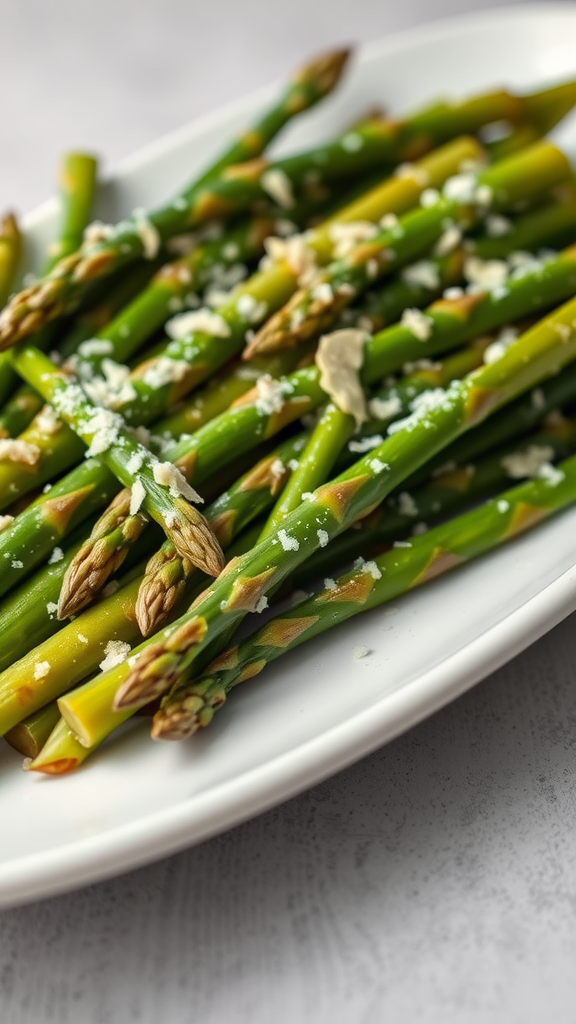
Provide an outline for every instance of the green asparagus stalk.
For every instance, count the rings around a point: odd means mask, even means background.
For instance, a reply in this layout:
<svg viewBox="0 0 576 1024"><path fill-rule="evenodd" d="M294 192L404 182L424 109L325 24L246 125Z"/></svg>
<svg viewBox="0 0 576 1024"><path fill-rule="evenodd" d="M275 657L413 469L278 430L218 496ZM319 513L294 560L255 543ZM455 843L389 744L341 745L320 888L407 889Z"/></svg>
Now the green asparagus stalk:
<svg viewBox="0 0 576 1024"><path fill-rule="evenodd" d="M70 538L70 542L64 551L57 549L55 558L40 569L37 573L14 590L0 605L0 618L2 629L0 639L0 672L16 661L31 649L58 631L62 627L57 617L57 605L64 575L74 556L80 548L85 532L85 527L80 527Z"/></svg>
<svg viewBox="0 0 576 1024"><path fill-rule="evenodd" d="M13 214L9 213L0 218L0 311L7 302L12 292L21 257L22 245L22 237L16 219ZM0 406L9 394L14 384L15 376L8 357L4 354L0 354ZM0 436L5 436L2 432Z"/></svg>
<svg viewBox="0 0 576 1024"><path fill-rule="evenodd" d="M299 460L299 464L282 491L262 531L261 540L274 534L282 525L287 515L300 506L306 495L328 480L339 456L346 444L356 445L356 450L367 450L381 439L381 435L400 413L408 414L416 397L430 387L446 387L449 383L476 368L482 363L483 354L490 341L488 336L441 362L417 369L395 385L385 387L373 395L372 406L375 410L384 409L384 415L375 416L362 428L363 438L350 440L356 428L355 418L329 403L313 430ZM396 411L386 414L395 407Z"/></svg>
<svg viewBox="0 0 576 1024"><path fill-rule="evenodd" d="M82 241L84 231L91 215L97 174L97 161L92 155L81 153L68 153L63 156L59 171L61 221L57 240L50 246L48 259L43 268L46 275L63 258L76 251Z"/></svg>
<svg viewBox="0 0 576 1024"><path fill-rule="evenodd" d="M155 258L162 242L213 216L215 206L211 202L211 183L216 174L220 174L239 159L256 156L292 117L309 108L333 90L339 80L348 56L348 51L337 51L323 55L296 73L279 99L198 178L167 204L147 214L138 212L112 229L103 227L99 233L91 232L78 251L59 262L52 271L35 285L19 294L4 311L0 325L0 348L6 348L36 332L46 323L72 308L78 301L89 282L110 273L138 258Z"/></svg>
<svg viewBox="0 0 576 1024"><path fill-rule="evenodd" d="M137 475L136 514L141 506L157 521L182 556L211 575L218 575L224 563L221 549L204 518L190 502L198 498L175 467L161 463L125 429L121 417L91 403L79 384L70 380L42 353L31 345L13 352L13 360L18 372L50 402L60 417L71 425L93 454L98 454L125 486L132 486Z"/></svg>
<svg viewBox="0 0 576 1024"><path fill-rule="evenodd" d="M407 361L439 355L472 338L519 319L529 311L536 313L564 300L576 290L576 250L568 249L553 260L508 281L505 289L495 292L439 301L426 311L432 322L429 340L421 342L405 325L395 325L372 338L366 347L363 379L366 385L375 383L404 365ZM292 374L279 383L274 393L284 397L284 402L277 412L268 413L257 392L244 396L244 402L197 431L194 437L168 450L165 457L173 461L188 459L187 475L197 484L254 445L272 436L288 423L325 401L316 366ZM0 535L0 558L10 553L0 577L0 594L4 593L33 569L65 535L67 531L105 504L115 492L114 478L102 462L92 459L67 475L49 492L17 517L11 528ZM69 525L66 517L60 514L54 520L54 500L72 511Z"/></svg>
<svg viewBox="0 0 576 1024"><path fill-rule="evenodd" d="M376 505L415 470L467 429L576 358L576 300L572 300L526 333L495 362L478 369L436 396L437 404L423 406L405 421L398 422L394 433L335 480L317 489L311 498L286 518L284 527L235 563L228 563L227 569L188 613L139 648L125 671L114 702L117 709L127 709L149 701L175 686L175 697L185 695L178 692L178 682L210 644L257 606L262 608L262 599L318 548Z"/></svg>
<svg viewBox="0 0 576 1024"><path fill-rule="evenodd" d="M336 580L327 580L323 590L273 619L246 640L222 653L201 677L190 683L184 695L170 697L154 717L153 736L157 739L181 739L208 725L234 686L257 675L277 657L361 612L375 608L495 548L570 505L576 500L576 460L574 456L562 463L553 479L534 480L509 490L484 505L412 539L409 546L389 551L369 562L360 559L360 565ZM80 730L73 711L65 710L67 723Z"/></svg>
<svg viewBox="0 0 576 1024"><path fill-rule="evenodd" d="M144 573L138 567L121 588L36 645L47 615L55 617L56 606L50 602L52 581L46 579L46 570L35 577L31 590L33 600L26 606L23 586L20 599L5 602L0 611L6 611L7 635L0 637L0 657L5 670L0 673L0 735L13 727L25 716L38 710L95 670L106 654L106 649L122 653L141 637L137 619L156 615L165 621L182 609L182 602L190 601L193 580L174 578L167 558L152 579L149 566ZM242 537L246 535L246 526L269 508L288 476L293 459L297 459L306 438L299 436L287 440L258 463L207 509L207 516L225 548L232 546L243 552ZM15 616L19 606L23 613L22 629L18 629ZM30 631L31 644L25 644L26 629ZM53 568L59 574L58 566L68 558L64 556ZM89 581L79 581L79 588L89 586ZM50 667L45 671L36 669L38 664ZM15 643L10 654L10 640Z"/></svg>
<svg viewBox="0 0 576 1024"><path fill-rule="evenodd" d="M326 601L325 624L340 621L341 606L349 595L357 611L375 606L370 602L376 583L383 600L390 599L458 564L458 560L442 557L443 550L451 551L452 542L461 558L465 552L462 546L470 539L469 557L489 550L498 539L511 538L574 501L576 497L576 456L560 464L556 485L549 477L530 481L506 492L492 502L413 539L409 548L394 549L374 560L380 576L371 563L361 565L352 573L325 586ZM112 707L115 688L126 676L128 667L124 664L79 687L60 699L59 706L71 735L81 751L77 763L84 761L112 731L128 719L131 710L115 711ZM204 692L199 688L201 677L195 681L189 680L184 694L170 696L153 727L156 736L190 734L198 724L198 713L208 704L208 710L201 716L208 725L219 698L223 700L226 694L209 684ZM64 725L33 769L52 772L51 763L56 762L67 748L67 732ZM230 661L222 654L212 666L212 672L240 668L235 654ZM272 622L301 618L302 604ZM294 638L287 629L282 644L277 636L279 653L300 634L294 629ZM482 535L486 538L477 548L471 547ZM161 721L166 716L166 732ZM249 649L240 645L237 651ZM315 620L306 626L314 627ZM310 600L319 602L319 596Z"/></svg>
<svg viewBox="0 0 576 1024"><path fill-rule="evenodd" d="M376 331L399 320L406 308L423 308L440 296L446 288L461 284L466 258L472 254L482 260L505 260L511 253L522 252L536 253L543 247L561 248L573 242L576 237L576 185L571 182L558 189L554 200L513 220L501 217L488 218L488 229L496 233L469 238L446 257L427 259L407 267L401 274L376 292L368 292L359 306L344 311L339 326L355 325Z"/></svg>
<svg viewBox="0 0 576 1024"><path fill-rule="evenodd" d="M138 369L129 383L136 396L135 401L124 401L121 407L124 417L135 423L148 423L165 412L182 394L210 375L242 347L245 333L257 310L280 305L295 286L295 275L285 262L253 277L236 291L234 299L218 311L218 326L223 321L221 332L229 336L217 337L196 332L190 336L173 340L166 349L164 355ZM422 175L433 185L439 185L466 160L477 157L480 151L472 140L458 140L452 144L426 157L406 176L380 186L349 206L338 216L346 221L351 218L379 218L383 213L401 211L416 202L423 189ZM56 470L61 473L69 457L71 463L76 459L77 447L70 440L68 431L62 430L43 443L37 435L32 442L41 449L32 474L21 470L16 481L10 467L4 471L4 485L10 495L21 493L40 479L49 479ZM328 224L314 232L313 239L315 253L329 255L332 244ZM94 367L95 352L90 361L90 369ZM2 481L0 477L0 496L2 492ZM119 325L118 336L123 335Z"/></svg>
<svg viewBox="0 0 576 1024"><path fill-rule="evenodd" d="M0 308L5 305L12 291L22 251L22 237L16 220L13 214L7 213L0 220Z"/></svg>
<svg viewBox="0 0 576 1024"><path fill-rule="evenodd" d="M448 468L419 487L411 489L404 484L401 494L393 494L361 522L338 537L326 548L319 550L291 576L290 584L293 589L305 589L312 583L331 575L360 556L368 558L393 544L420 532L424 526L429 527L497 494L508 486L511 480L549 472L552 463L572 455L576 446L575 420L560 419L557 424L544 424L542 431L501 447L475 462Z"/></svg>
<svg viewBox="0 0 576 1024"><path fill-rule="evenodd" d="M568 160L556 147L546 142L541 142L477 174L470 173L449 179L440 195L428 205L405 215L397 226L380 230L351 250L349 254L333 262L311 284L300 288L280 311L267 320L245 351L245 358L297 344L328 328L342 311L376 279L384 276L436 246L441 252L457 246L464 231L481 221L488 209L505 210L518 201L528 198L569 178L571 170Z"/></svg>
<svg viewBox="0 0 576 1024"><path fill-rule="evenodd" d="M60 713L56 702L52 702L45 707L34 713L10 730L5 736L6 741L18 752L28 759L34 759L38 756L60 719Z"/></svg>
<svg viewBox="0 0 576 1024"><path fill-rule="evenodd" d="M110 289L105 297L100 297L93 306L89 307L80 314L58 345L58 349L63 358L75 353L83 342L93 338L101 331L103 336L106 332L101 329L109 324L116 313L139 292L149 280L150 274L148 265L136 268L120 280L116 286ZM15 438L25 431L44 404L42 397L30 386L23 384L0 411L0 435ZM41 482L42 484L58 471L48 468ZM10 360L10 353L5 353L0 358ZM48 441L47 448L53 451L52 442ZM62 457L55 453L57 458ZM61 465L69 465L65 462Z"/></svg>
<svg viewBox="0 0 576 1024"><path fill-rule="evenodd" d="M206 517L224 549L229 548L233 540L250 523L269 508L275 497L281 492L290 476L292 468L296 467L307 438L306 434L300 434L284 442L269 455L264 457L235 484L211 504ZM157 630L168 619L184 590L188 588L192 567L183 560L167 540L149 562L140 586L135 608L136 617L142 636L146 637ZM77 607L78 594L74 593L74 612Z"/></svg>
<svg viewBox="0 0 576 1024"><path fill-rule="evenodd" d="M531 392L521 396L508 406L497 412L488 420L459 438L419 471L411 475L405 485L410 488L418 486L435 473L443 471L446 465L465 465L484 455L492 449L521 437L545 421L548 416L556 417L559 410L563 410L576 400L576 366L569 365L560 373L545 381Z"/></svg>

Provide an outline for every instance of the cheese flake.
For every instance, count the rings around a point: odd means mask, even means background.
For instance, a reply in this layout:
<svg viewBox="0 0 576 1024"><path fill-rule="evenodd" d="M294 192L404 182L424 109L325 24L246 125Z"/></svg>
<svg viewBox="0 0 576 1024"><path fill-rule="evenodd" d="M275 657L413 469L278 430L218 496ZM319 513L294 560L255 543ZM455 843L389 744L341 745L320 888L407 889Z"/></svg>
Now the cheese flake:
<svg viewBox="0 0 576 1024"><path fill-rule="evenodd" d="M320 371L320 385L340 410L353 416L358 428L367 417L366 401L359 375L363 362L365 345L369 337L366 332L352 328L345 328L320 337L315 361Z"/></svg>

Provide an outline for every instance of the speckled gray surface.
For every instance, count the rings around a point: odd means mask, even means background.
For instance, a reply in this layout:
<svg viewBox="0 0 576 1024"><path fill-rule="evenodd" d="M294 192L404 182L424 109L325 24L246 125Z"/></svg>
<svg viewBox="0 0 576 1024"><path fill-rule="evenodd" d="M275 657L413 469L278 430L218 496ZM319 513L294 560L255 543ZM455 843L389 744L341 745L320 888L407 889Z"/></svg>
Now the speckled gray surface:
<svg viewBox="0 0 576 1024"><path fill-rule="evenodd" d="M0 1019L7 1024L43 1024L49 1022L255 1024L270 1022L445 1024L574 1024L576 936L576 750L575 617L452 706L381 751L301 797L217 839L151 867L71 895L0 914ZM200 3L102 0L96 5L77 0L0 0L2 47L0 121L0 183L3 202L16 200L24 211L48 194L56 155L66 144L91 144L114 160L193 116L270 80L304 53L335 39L370 38L429 17L482 6L457 0L411 0L385 7L370 0L291 0L289 6L253 0Z"/></svg>

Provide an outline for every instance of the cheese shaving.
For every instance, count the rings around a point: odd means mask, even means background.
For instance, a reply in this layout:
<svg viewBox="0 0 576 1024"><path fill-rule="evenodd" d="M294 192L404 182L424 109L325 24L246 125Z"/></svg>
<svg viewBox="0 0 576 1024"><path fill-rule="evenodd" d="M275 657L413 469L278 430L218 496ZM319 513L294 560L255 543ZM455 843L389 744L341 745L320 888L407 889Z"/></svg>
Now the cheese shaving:
<svg viewBox="0 0 576 1024"><path fill-rule="evenodd" d="M141 507L146 495L145 489L140 479L137 479L132 486L131 493L130 507L129 512L131 516L135 516Z"/></svg>
<svg viewBox="0 0 576 1024"><path fill-rule="evenodd" d="M187 481L179 469L173 463L167 462L156 462L153 467L153 475L156 482L163 486L168 487L174 496L180 495L192 502L202 503L203 499Z"/></svg>
<svg viewBox="0 0 576 1024"><path fill-rule="evenodd" d="M321 337L316 354L315 361L320 371L320 385L340 410L353 416L358 428L367 418L366 400L359 375L363 362L365 345L369 337L366 332L352 328L345 328Z"/></svg>
<svg viewBox="0 0 576 1024"><path fill-rule="evenodd" d="M291 209L295 204L291 181L282 169L270 168L263 173L260 178L260 184L262 188L272 199L276 203L281 207L285 209Z"/></svg>

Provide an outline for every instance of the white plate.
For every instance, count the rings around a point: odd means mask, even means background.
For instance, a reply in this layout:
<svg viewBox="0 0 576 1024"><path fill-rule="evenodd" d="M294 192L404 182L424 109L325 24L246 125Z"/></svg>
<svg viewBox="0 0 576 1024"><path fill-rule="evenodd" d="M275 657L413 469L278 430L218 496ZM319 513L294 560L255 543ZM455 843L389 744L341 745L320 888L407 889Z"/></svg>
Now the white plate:
<svg viewBox="0 0 576 1024"><path fill-rule="evenodd" d="M112 741L76 775L55 780L21 774L18 757L2 744L0 759L3 833L0 839L0 906L40 897L94 881L176 851L235 824L308 787L381 745L447 703L536 639L576 607L576 508L491 556L396 602L396 615L378 609L283 658L258 679L237 691L206 734L184 745L151 744L143 727ZM376 100L400 112L442 91L460 94L501 82L523 87L576 73L576 10L558 4L487 12L408 33L365 48L342 92L292 130L286 144L312 144L320 134L328 136ZM267 98L262 93L178 133L127 162L106 189L100 214L109 219L167 195ZM39 252L49 237L54 210L49 204L29 220ZM351 651L359 643L369 647L372 655L358 662ZM576 143L574 119L562 137L568 145Z"/></svg>

